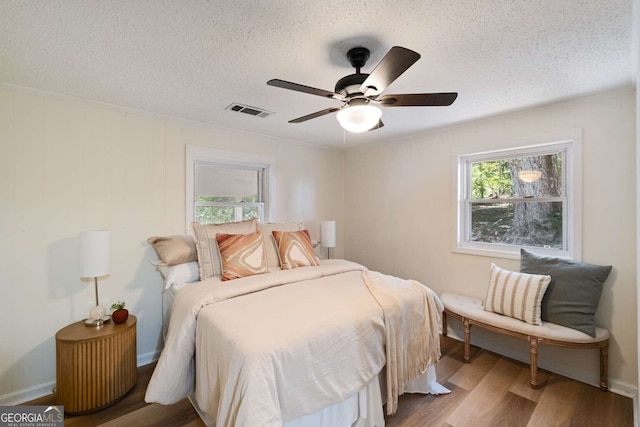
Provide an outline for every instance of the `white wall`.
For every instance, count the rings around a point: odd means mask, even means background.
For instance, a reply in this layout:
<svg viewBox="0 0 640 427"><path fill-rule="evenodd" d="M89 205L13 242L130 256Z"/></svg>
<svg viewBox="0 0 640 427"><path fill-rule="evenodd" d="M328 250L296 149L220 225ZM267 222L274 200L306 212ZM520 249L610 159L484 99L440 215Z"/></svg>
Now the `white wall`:
<svg viewBox="0 0 640 427"><path fill-rule="evenodd" d="M583 131L583 261L615 267L605 285L597 316L597 323L611 330L612 336L609 357L609 375L614 389L623 393L635 393L637 386L636 214L635 151L635 91L629 88L452 127L377 146L350 149L345 156L345 257L386 273L416 279L430 286L439 294L446 291L483 298L488 283L490 262L516 271L519 267L518 261L453 253L455 218L454 204L455 184L455 153L475 152L518 145L518 138L581 127ZM546 348L540 348L540 365L593 384L598 384L598 352ZM528 360L528 346L526 342L476 330L472 335L478 343L503 350L523 360Z"/></svg>
<svg viewBox="0 0 640 427"><path fill-rule="evenodd" d="M161 343L161 279L150 263L156 256L146 242L147 236L185 233L185 144L270 155L276 158L275 221L303 220L314 238L319 240L319 222L324 219L334 219L343 224L343 156L340 152L320 149L282 140L194 123L20 91L0 87L0 276L1 308L0 313L0 404L18 403L50 392L55 382L55 333L62 327L86 317L94 301L93 281L82 282L77 273L77 236L80 231L101 228L111 229L111 275L99 283L101 304L107 306L119 299L124 299L131 313L138 317L138 363L147 363L157 356ZM342 256L342 235L339 227L336 256Z"/></svg>

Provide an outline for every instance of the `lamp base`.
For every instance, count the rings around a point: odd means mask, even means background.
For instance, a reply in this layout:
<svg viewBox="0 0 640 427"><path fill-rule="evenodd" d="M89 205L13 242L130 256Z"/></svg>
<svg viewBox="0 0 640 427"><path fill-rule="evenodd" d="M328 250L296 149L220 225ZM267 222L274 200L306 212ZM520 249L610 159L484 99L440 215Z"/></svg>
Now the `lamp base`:
<svg viewBox="0 0 640 427"><path fill-rule="evenodd" d="M90 327L98 327L110 322L112 317L108 316L103 316L102 318L96 319L89 318L85 320L85 326Z"/></svg>

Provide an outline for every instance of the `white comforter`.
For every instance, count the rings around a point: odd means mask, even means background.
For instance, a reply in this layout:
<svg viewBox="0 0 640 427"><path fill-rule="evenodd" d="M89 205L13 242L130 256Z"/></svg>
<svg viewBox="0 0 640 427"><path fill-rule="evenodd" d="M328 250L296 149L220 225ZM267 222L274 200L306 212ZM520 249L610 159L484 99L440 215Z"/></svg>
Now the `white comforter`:
<svg viewBox="0 0 640 427"><path fill-rule="evenodd" d="M201 410L216 420L217 426L281 426L283 422L314 412L343 400L368 384L380 371L385 363L385 328L383 311L364 283L362 265L341 260L334 260L317 267L292 269L225 282L209 280L182 290L176 295L166 344L148 387L145 398L146 402L173 403L196 391L194 397ZM194 373L194 355L198 362Z"/></svg>

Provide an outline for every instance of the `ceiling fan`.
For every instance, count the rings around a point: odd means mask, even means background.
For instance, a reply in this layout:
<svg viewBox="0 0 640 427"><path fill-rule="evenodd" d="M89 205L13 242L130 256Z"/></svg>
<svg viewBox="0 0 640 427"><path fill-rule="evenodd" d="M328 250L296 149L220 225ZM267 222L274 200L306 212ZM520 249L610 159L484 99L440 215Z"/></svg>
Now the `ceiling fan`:
<svg viewBox="0 0 640 427"><path fill-rule="evenodd" d="M288 123L299 123L335 112L342 127L351 132L361 132L378 129L384 125L380 119L382 112L376 105L385 107L450 106L458 96L457 92L440 93L394 94L380 95L385 89L420 58L420 54L406 48L396 46L390 49L370 74L361 73L361 69L369 58L371 52L365 47L356 47L349 50L346 56L352 66L356 69L356 73L343 77L336 83L334 92L324 90L278 79L268 80L268 85L338 100L343 102L342 106L329 108L294 119Z"/></svg>

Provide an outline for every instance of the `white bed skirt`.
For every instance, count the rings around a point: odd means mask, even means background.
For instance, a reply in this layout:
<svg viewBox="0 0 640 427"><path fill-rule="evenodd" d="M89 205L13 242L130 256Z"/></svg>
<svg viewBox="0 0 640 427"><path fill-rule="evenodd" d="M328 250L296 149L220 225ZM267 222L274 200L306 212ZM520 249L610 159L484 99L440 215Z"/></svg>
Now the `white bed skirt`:
<svg viewBox="0 0 640 427"><path fill-rule="evenodd" d="M386 397L385 374L384 370L366 386L354 395L339 403L325 408L321 411L298 418L284 423L284 427L383 427L385 423L383 410L384 396ZM443 394L451 392L438 383L434 366L430 366L425 374L410 382L405 387L405 392L410 393L436 394ZM190 395L189 400L206 425L210 427L215 427L215 420L200 410L194 398Z"/></svg>

